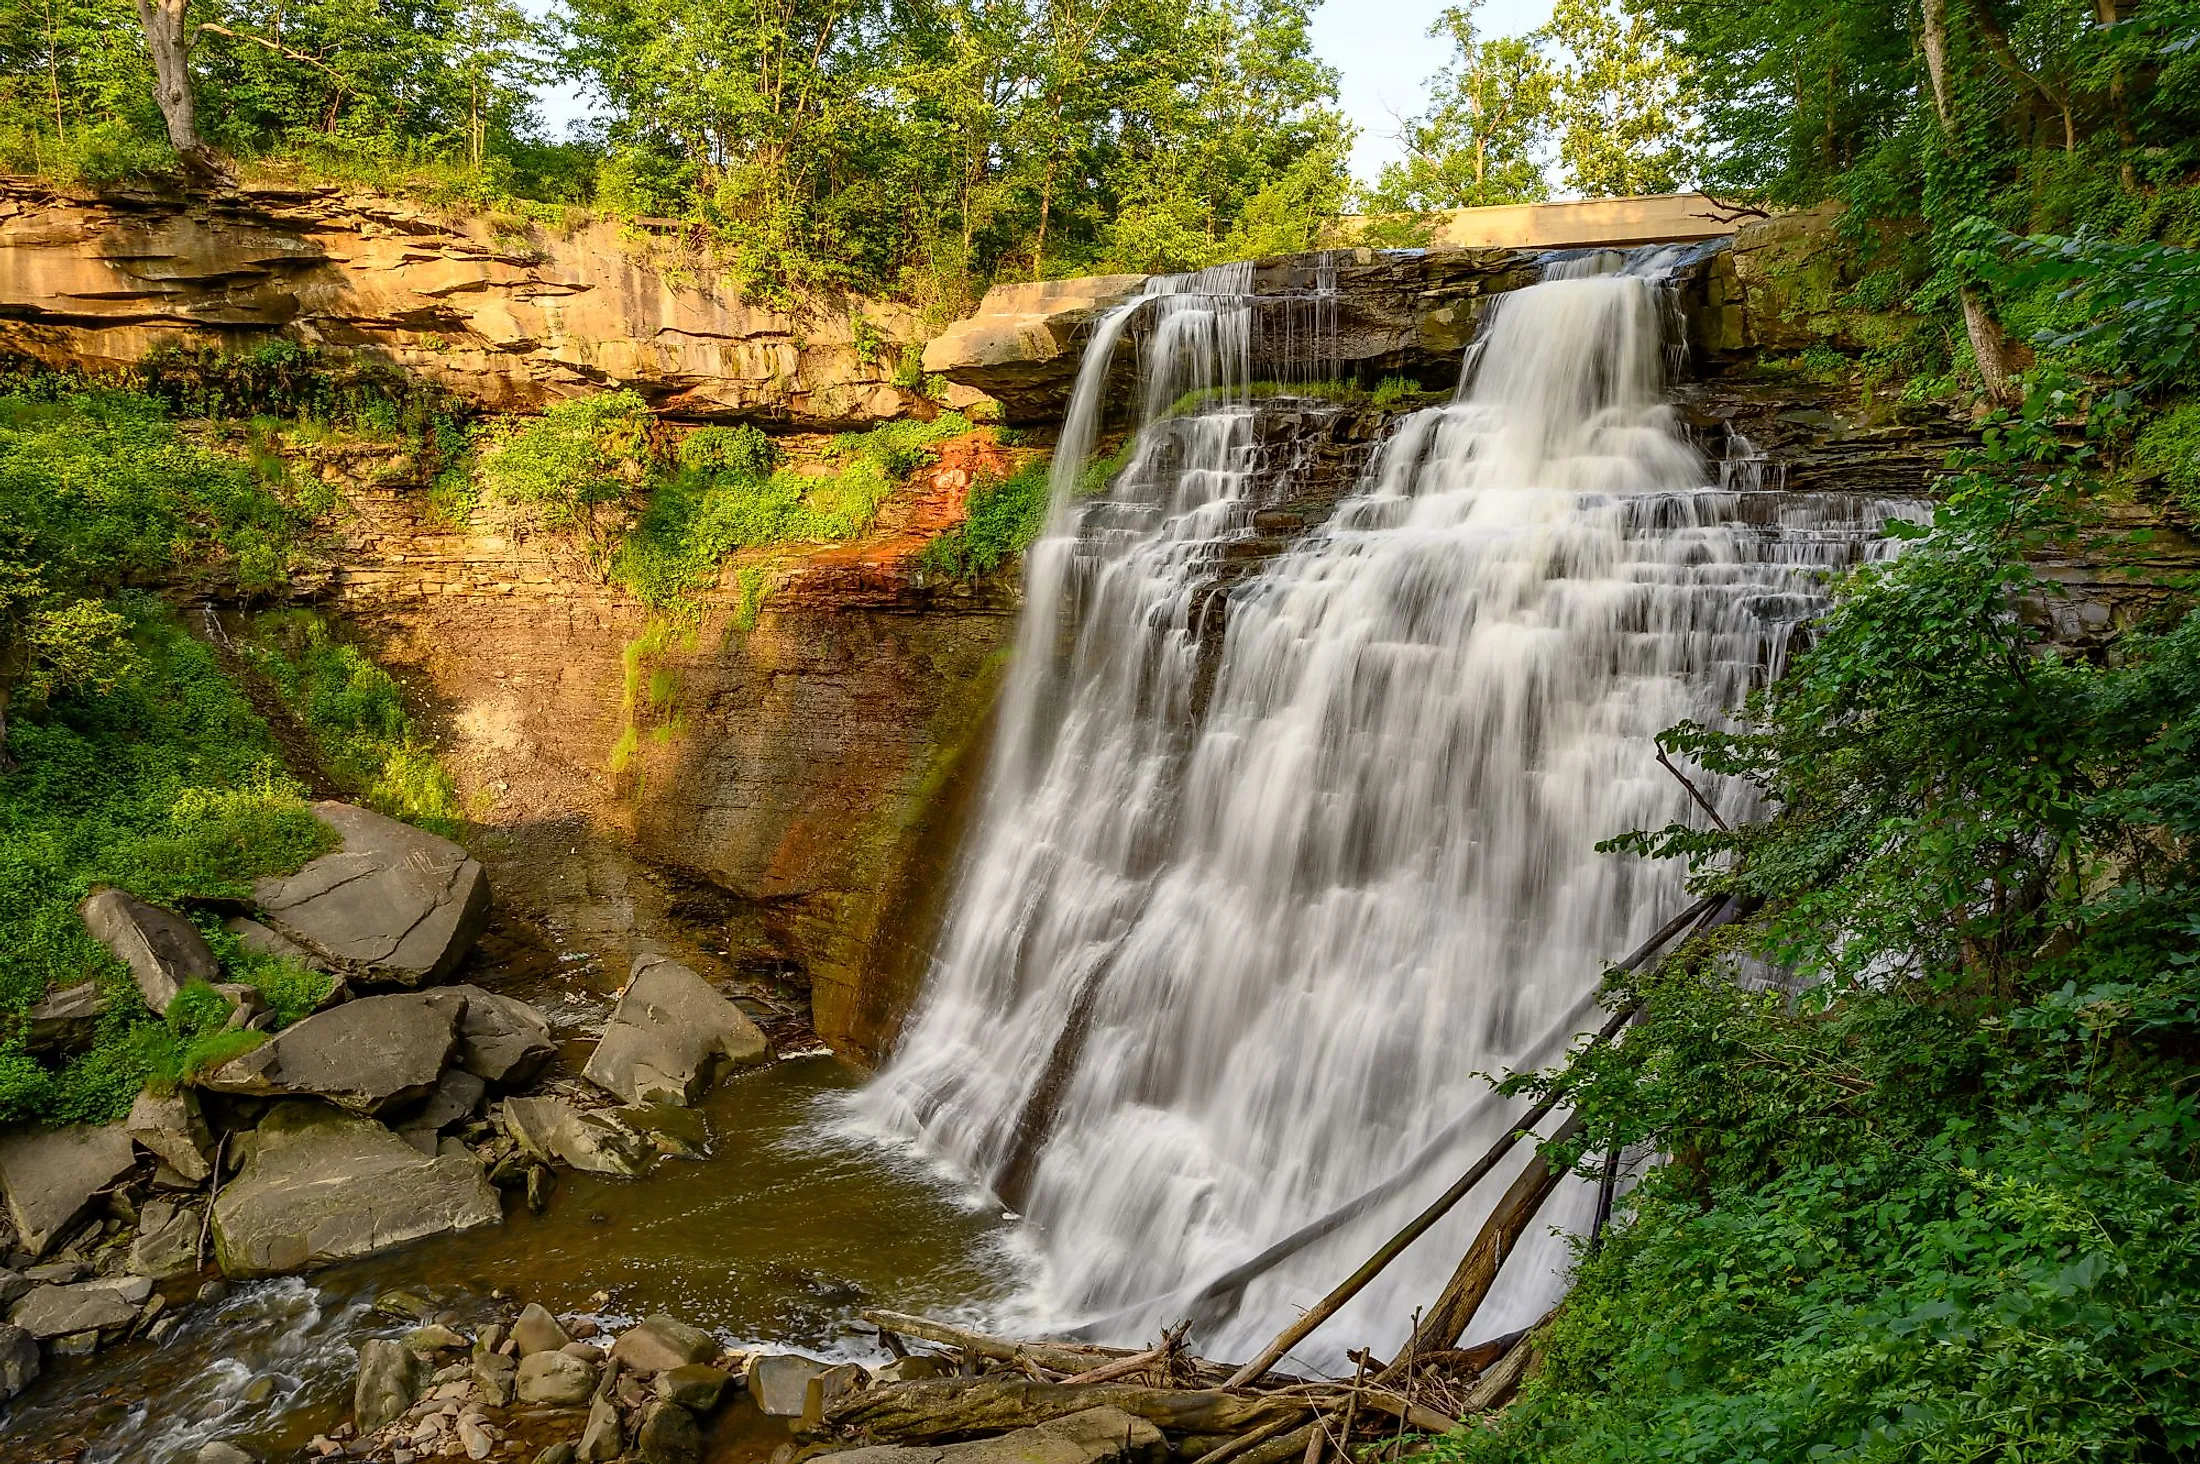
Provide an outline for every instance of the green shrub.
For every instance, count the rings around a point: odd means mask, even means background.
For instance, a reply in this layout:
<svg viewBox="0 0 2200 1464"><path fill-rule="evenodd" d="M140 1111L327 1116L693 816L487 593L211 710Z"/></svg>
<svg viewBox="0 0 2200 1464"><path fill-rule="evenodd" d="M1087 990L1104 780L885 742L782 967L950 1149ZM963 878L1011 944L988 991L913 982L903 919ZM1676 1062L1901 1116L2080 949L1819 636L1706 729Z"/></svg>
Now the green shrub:
<svg viewBox="0 0 2200 1464"><path fill-rule="evenodd" d="M622 389L555 403L537 417L506 417L488 424L480 435L476 476L487 491L504 501L533 510L545 528L578 536L593 569L605 574L626 525L623 510L630 497L643 487L654 464L649 408L638 394Z"/></svg>
<svg viewBox="0 0 2200 1464"><path fill-rule="evenodd" d="M2200 401L2182 401L2154 415L2139 432L2134 444L2132 464L2143 472L2158 475L2172 500L2182 505L2189 514L2200 515Z"/></svg>
<svg viewBox="0 0 2200 1464"><path fill-rule="evenodd" d="M677 452L681 467L711 475L729 475L751 479L767 478L781 463L783 455L771 438L753 425L709 426L697 429L682 439Z"/></svg>
<svg viewBox="0 0 2200 1464"><path fill-rule="evenodd" d="M125 969L85 932L76 907L95 885L110 884L160 903L248 897L254 879L288 872L334 845L334 834L312 817L299 788L284 776L268 731L205 647L188 636L167 606L145 599L128 602L134 674L103 694L62 694L38 715L13 719L7 741L17 766L0 776L0 1014L21 1013L53 987L97 980L110 1006L93 1049L53 1071L23 1053L21 1030L0 1016L0 1122L37 1117L55 1122L106 1121L125 1107L153 1067L158 1028Z"/></svg>
<svg viewBox="0 0 2200 1464"><path fill-rule="evenodd" d="M1007 478L988 478L971 486L965 522L927 544L919 560L928 571L956 578L992 573L1011 557L1022 552L1044 528L1049 510L1050 463L1038 458L1023 465Z"/></svg>
<svg viewBox="0 0 2200 1464"><path fill-rule="evenodd" d="M242 648L247 657L314 736L324 769L351 795L375 810L454 837L464 822L464 804L454 781L406 710L401 689L393 677L358 649L334 638L326 621L314 611L267 612L255 618Z"/></svg>

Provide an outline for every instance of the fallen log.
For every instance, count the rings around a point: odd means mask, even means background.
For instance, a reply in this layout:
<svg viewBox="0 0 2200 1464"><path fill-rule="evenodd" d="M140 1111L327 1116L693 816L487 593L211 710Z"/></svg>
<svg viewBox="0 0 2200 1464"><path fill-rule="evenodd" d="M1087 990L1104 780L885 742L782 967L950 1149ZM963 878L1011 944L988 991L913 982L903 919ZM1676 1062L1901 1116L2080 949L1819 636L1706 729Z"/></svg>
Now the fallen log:
<svg viewBox="0 0 2200 1464"><path fill-rule="evenodd" d="M1299 1414L1295 1409L1244 1435L1236 1437L1198 1457L1194 1464L1227 1464L1248 1449L1256 1447L1293 1430Z"/></svg>
<svg viewBox="0 0 2200 1464"><path fill-rule="evenodd" d="M886 1333L959 1348L971 1354L1013 1364L1027 1360L1056 1373L1079 1374L1114 1360L1136 1355L1129 1349L1078 1343L1023 1342L991 1336L929 1318L883 1310L865 1310L859 1315Z"/></svg>
<svg viewBox="0 0 2200 1464"><path fill-rule="evenodd" d="M1452 1350L1471 1324L1504 1263L1567 1171L1553 1168L1539 1150L1498 1201L1433 1306L1425 1313L1405 1356L1423 1356ZM1581 1131L1579 1116L1570 1117L1548 1143L1562 1143ZM1388 1381L1404 1367L1402 1359L1380 1374L1378 1381Z"/></svg>
<svg viewBox="0 0 2200 1464"><path fill-rule="evenodd" d="M1480 1377L1467 1397L1465 1411L1469 1415L1486 1412L1509 1400L1523 1379L1538 1348L1539 1331L1522 1338L1509 1349L1504 1356Z"/></svg>
<svg viewBox="0 0 2200 1464"><path fill-rule="evenodd" d="M1172 1433L1229 1434L1242 1433L1272 1419L1280 1410L1301 1416L1309 1405L1304 1400L1240 1395L1213 1390L1175 1390L1114 1383L1071 1385L1035 1382L1011 1376L882 1384L844 1396L826 1411L820 1428L833 1435L899 1442L943 1442L1021 1428L1096 1407L1114 1407Z"/></svg>

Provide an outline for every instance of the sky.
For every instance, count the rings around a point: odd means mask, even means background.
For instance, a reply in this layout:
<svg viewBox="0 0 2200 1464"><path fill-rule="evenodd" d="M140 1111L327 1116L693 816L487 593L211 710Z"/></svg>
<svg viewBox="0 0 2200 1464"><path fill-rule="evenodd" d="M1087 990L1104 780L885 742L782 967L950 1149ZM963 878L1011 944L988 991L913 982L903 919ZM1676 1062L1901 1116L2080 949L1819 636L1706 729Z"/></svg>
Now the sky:
<svg viewBox="0 0 2200 1464"><path fill-rule="evenodd" d="M1383 165L1399 157L1400 119L1422 110L1426 96L1424 81L1450 59L1444 47L1426 33L1448 0L1327 0L1315 14L1311 32L1317 54L1340 71L1340 101L1359 130L1353 155L1353 173L1363 182L1373 183ZM1549 19L1551 0L1487 0L1476 19L1484 36L1515 35L1538 27ZM587 110L576 88L555 85L542 91L545 115L556 133ZM532 12L548 11L548 0L522 0Z"/></svg>
<svg viewBox="0 0 2200 1464"><path fill-rule="evenodd" d="M1426 99L1424 80L1450 60L1446 47L1426 34L1448 0L1326 0L1314 17L1311 32L1316 52L1341 73L1340 101L1360 130L1353 154L1353 172L1361 181L1372 183L1384 164L1399 158L1400 119L1420 112ZM1551 0L1488 0L1476 18L1481 33L1488 36L1516 35L1543 25L1550 17Z"/></svg>

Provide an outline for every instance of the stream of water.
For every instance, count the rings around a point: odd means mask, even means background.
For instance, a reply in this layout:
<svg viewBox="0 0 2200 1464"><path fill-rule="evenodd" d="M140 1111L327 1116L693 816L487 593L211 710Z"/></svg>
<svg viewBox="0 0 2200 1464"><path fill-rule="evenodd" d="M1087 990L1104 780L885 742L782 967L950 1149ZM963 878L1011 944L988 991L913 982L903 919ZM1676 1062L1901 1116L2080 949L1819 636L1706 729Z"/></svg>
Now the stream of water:
<svg viewBox="0 0 2200 1464"><path fill-rule="evenodd" d="M1552 1060L1583 1017L1602 968L1683 904L1678 869L1595 852L1613 833L1700 816L1655 757L1654 734L1686 717L1716 717L1780 662L1792 629L1821 606L1824 574L1873 553L1887 503L1755 492L1692 448L1668 404L1670 313L1654 255L1559 261L1538 285L1496 298L1453 402L1403 419L1327 523L1227 591L1219 656L1202 655L1218 570L1233 543L1255 538L1251 377L1307 367L1255 354L1263 308L1238 270L1167 281L1099 326L1069 413L1052 531L1031 553L1028 619L988 788L925 998L862 1108L1021 1209L1035 1277L1015 1305L1018 1321L1139 1344L1183 1314L1186 1290L1401 1171L1447 1126L1452 1141L1414 1184L1254 1283L1234 1312L1194 1333L1206 1356L1245 1356L1354 1266L1512 1121L1483 1076ZM1297 1354L1300 1366L1336 1369L1347 1346L1395 1347L1448 1274L1511 1170L1502 1171ZM1110 491L1086 502L1072 494L1124 341L1138 349L1138 445ZM1467 1341L1524 1325L1556 1298L1565 1243L1537 1229L1515 1255ZM1568 1186L1544 1218L1578 1227L1591 1195ZM1740 815L1741 790L1701 784Z"/></svg>

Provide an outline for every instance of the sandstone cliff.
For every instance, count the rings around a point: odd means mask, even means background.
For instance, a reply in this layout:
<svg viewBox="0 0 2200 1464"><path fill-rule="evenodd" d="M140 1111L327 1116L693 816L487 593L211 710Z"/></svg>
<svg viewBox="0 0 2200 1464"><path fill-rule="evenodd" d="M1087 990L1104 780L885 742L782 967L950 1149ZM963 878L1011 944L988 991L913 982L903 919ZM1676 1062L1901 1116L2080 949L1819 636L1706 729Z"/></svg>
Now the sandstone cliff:
<svg viewBox="0 0 2200 1464"><path fill-rule="evenodd" d="M22 180L0 180L0 349L69 368L127 368L164 340L240 348L273 336L366 353L441 384L486 408L511 411L613 386L633 387L668 415L700 419L744 418L813 428L871 423L908 412L915 398L890 380L917 326L906 308L854 298L787 311L745 303L719 282L722 271L685 241L600 219L566 228L481 216L450 220L401 201L322 188L245 185L209 196L122 189L81 197Z"/></svg>

